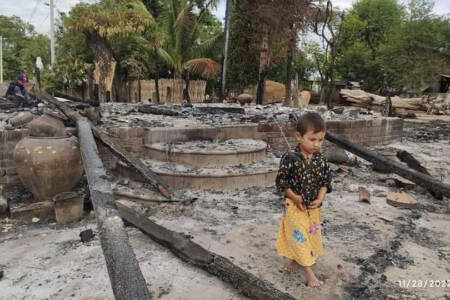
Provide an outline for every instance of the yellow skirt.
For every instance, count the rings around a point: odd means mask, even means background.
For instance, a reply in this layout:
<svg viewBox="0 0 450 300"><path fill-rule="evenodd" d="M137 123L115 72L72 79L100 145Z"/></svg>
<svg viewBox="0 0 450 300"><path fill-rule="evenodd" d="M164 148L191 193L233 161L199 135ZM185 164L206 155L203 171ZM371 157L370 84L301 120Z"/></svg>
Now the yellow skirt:
<svg viewBox="0 0 450 300"><path fill-rule="evenodd" d="M297 207L291 199L287 198L285 200L285 209L282 216L277 245L277 250L278 254L292 260L295 260L300 266L311 266L315 264L317 258L323 254L323 249L320 222L320 208L310 209L303 211L297 208Z"/></svg>

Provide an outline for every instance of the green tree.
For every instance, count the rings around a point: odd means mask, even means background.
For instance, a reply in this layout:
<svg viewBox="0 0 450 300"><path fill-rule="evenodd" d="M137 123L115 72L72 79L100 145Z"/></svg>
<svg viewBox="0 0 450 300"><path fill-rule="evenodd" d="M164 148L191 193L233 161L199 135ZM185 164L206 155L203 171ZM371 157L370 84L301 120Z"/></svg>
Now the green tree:
<svg viewBox="0 0 450 300"><path fill-rule="evenodd" d="M99 87L99 100L102 102L110 100L111 91L116 67L116 60L113 53L112 44L115 39L141 33L153 22L153 18L147 10L142 2L137 0L102 0L98 3L92 4L81 3L74 7L70 12L65 24L70 32L75 33L83 33L86 39L87 44L91 50L95 58L95 65L100 74Z"/></svg>
<svg viewBox="0 0 450 300"><path fill-rule="evenodd" d="M94 57L87 45L83 33L76 33L68 31L65 25L67 15L62 12L57 20L55 36L56 40L56 61L51 69L44 69L42 75L44 88L51 91L56 90L67 92L84 90L86 80L86 76L93 67Z"/></svg>
<svg viewBox="0 0 450 300"><path fill-rule="evenodd" d="M399 30L405 15L405 9L395 0L362 0L355 3L347 15L343 26L344 34L346 38L339 51L339 55L337 63L337 68L344 79L355 80L363 80L366 86L369 90L376 91L380 89L386 79L384 73L383 68L380 64L380 50L383 45L387 43L393 32Z"/></svg>
<svg viewBox="0 0 450 300"><path fill-rule="evenodd" d="M226 81L228 90L238 94L242 93L247 87L256 85L258 76L258 63L257 38L256 33L250 21L251 16L247 15L248 7L247 1L233 1L232 10L232 15L230 35L229 58L229 62Z"/></svg>
<svg viewBox="0 0 450 300"><path fill-rule="evenodd" d="M325 55L324 53L325 62L323 65L321 74L322 88L320 103L326 103L327 107L331 108L332 93L335 89L336 63L338 56L338 52L346 38L344 30L344 20L345 16L343 12L340 12L333 9L331 1L328 0L326 6L322 9L318 10L314 24L314 31L322 40L324 47Z"/></svg>
<svg viewBox="0 0 450 300"><path fill-rule="evenodd" d="M49 41L46 36L36 33L33 26L30 24L26 23L16 16L10 17L0 15L0 34L3 38L3 58L4 78L12 80L16 78L17 74L21 71L26 71L29 75L34 73L34 64L37 57L41 57L45 65L49 62L50 58Z"/></svg>
<svg viewBox="0 0 450 300"><path fill-rule="evenodd" d="M362 0L353 6L344 24L344 29L350 38L345 43L339 54L338 69L343 78L349 80L363 80L369 90L381 92L396 92L405 90L418 92L427 87L434 81L439 73L448 70L450 63L450 41L449 43L450 29L448 17L438 17L431 14L433 2L428 0L410 0L403 6L392 0Z"/></svg>
<svg viewBox="0 0 450 300"><path fill-rule="evenodd" d="M355 3L350 13L355 15L355 17L362 21L363 27L359 29L356 38L358 38L365 42L365 43L371 51L372 59L375 60L377 55L377 48L381 43L385 42L390 32L391 32L400 26L404 12L403 7L395 0L362 0Z"/></svg>
<svg viewBox="0 0 450 300"><path fill-rule="evenodd" d="M155 19L157 19L162 10L163 6L162 1L160 0L142 0L143 3L147 9L152 15Z"/></svg>
<svg viewBox="0 0 450 300"><path fill-rule="evenodd" d="M221 32L216 35L211 37L209 33L202 30L204 20L208 15L209 5L197 7L193 3L183 0L172 0L167 2L166 6L160 16L161 22L167 33L167 41L165 47L157 49L160 56L173 71L176 78L183 78L186 84L183 95L183 98L190 102L189 89L190 73L194 73L199 74L205 77L209 77L217 73L220 69L220 64L206 55L210 52L220 40ZM196 8L201 10L196 14L193 10ZM205 41L205 36L208 37Z"/></svg>
<svg viewBox="0 0 450 300"><path fill-rule="evenodd" d="M392 32L388 42L379 47L379 63L382 67L386 78L385 89L396 90L405 90L418 93L429 86L438 79L437 77L440 72L445 72L450 66L450 45L448 39L450 35L450 26L449 19L436 17L431 14L431 8L429 2L425 1L417 1L415 0L410 2L408 13L406 19L397 31Z"/></svg>
<svg viewBox="0 0 450 300"><path fill-rule="evenodd" d="M311 57L306 56L306 48L305 52L297 48L294 55L292 65L292 74L298 74L299 83L298 81L300 89L310 89L309 79L316 73L317 73L317 69L314 61L311 56L311 52L307 54ZM286 78L286 71L288 63L288 58L286 57L282 62L271 68L268 72L267 77L275 81L279 82L283 82Z"/></svg>

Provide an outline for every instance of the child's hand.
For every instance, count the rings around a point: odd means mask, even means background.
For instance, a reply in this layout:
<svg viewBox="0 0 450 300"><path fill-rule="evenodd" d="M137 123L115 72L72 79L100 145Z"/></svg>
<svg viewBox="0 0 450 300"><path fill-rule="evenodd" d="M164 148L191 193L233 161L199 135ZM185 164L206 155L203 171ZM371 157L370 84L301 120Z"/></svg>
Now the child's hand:
<svg viewBox="0 0 450 300"><path fill-rule="evenodd" d="M301 211L306 210L306 207L301 196L299 196L294 199L294 202L298 209L303 210Z"/></svg>
<svg viewBox="0 0 450 300"><path fill-rule="evenodd" d="M322 203L323 200L316 199L315 201L314 199L313 203L312 201L308 207L309 208L311 209L319 207Z"/></svg>

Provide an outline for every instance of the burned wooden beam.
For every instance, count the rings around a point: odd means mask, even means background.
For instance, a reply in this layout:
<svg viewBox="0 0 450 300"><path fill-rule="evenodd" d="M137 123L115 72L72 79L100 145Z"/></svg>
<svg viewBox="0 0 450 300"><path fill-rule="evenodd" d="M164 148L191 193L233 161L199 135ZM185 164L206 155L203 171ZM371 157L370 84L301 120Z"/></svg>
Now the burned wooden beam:
<svg viewBox="0 0 450 300"><path fill-rule="evenodd" d="M126 198L139 200L145 202L165 203L180 204L186 205L191 204L198 199L196 198L183 198L185 199L179 198L177 200L176 196L172 196L172 198L170 199L165 198L155 192L151 191L150 193L144 194L138 194L119 188L114 189L114 194L118 197L124 197Z"/></svg>
<svg viewBox="0 0 450 300"><path fill-rule="evenodd" d="M397 153L397 158L398 156L399 160L405 163L411 168L415 170L424 174L429 175L431 176L427 169L421 165L421 163L413 156L408 152L403 150L399 150Z"/></svg>
<svg viewBox="0 0 450 300"><path fill-rule="evenodd" d="M141 105L138 107L138 111L142 113L146 113L158 115L177 116L179 116L183 114L179 112L174 110L162 107L160 107L156 105Z"/></svg>
<svg viewBox="0 0 450 300"><path fill-rule="evenodd" d="M161 193L165 197L170 199L170 193L167 186L163 183L161 179L137 158L136 158L123 148L120 144L115 141L102 129L96 126L92 126L92 131L97 139L98 139L112 151L117 156L124 161L131 167L144 177L148 183ZM35 91L39 99L43 99L59 108L67 117L76 122L80 120L87 120L68 105L59 101L55 98L44 91Z"/></svg>
<svg viewBox="0 0 450 300"><path fill-rule="evenodd" d="M281 292L268 282L260 279L232 263L231 261L224 257L209 251L180 233L175 232L157 224L140 212L137 208L137 204L126 200L120 200L116 202L122 217L128 222L134 225L150 236L151 239L166 247L176 256L185 261L210 273L231 284L245 296L255 299L287 299L295 299L287 293Z"/></svg>
<svg viewBox="0 0 450 300"><path fill-rule="evenodd" d="M401 150L397 152L397 156L399 160L405 163L411 168L421 173L431 176L431 175L426 168L422 166L420 162L412 155L409 152ZM437 199L442 199L442 194L433 190L429 190L430 193Z"/></svg>
<svg viewBox="0 0 450 300"><path fill-rule="evenodd" d="M394 161L385 158L372 151L363 148L335 134L327 132L326 137L327 140L352 153L366 160L378 165L382 165L386 169L393 173L397 174L421 186L434 195L441 195L450 198L450 185L444 183L435 179L430 176L408 168Z"/></svg>
<svg viewBox="0 0 450 300"><path fill-rule="evenodd" d="M245 109L244 108L234 107L207 107L209 106L202 107L200 106L195 108L202 113L215 114L231 113L238 114L243 114L245 113Z"/></svg>
<svg viewBox="0 0 450 300"><path fill-rule="evenodd" d="M128 235L114 201L113 193L101 160L98 154L98 150L88 121L78 120L77 126L83 165L86 173L89 186L91 200L94 206L95 210L101 245L104 255L114 295L116 299L150 299L150 293L147 287L146 282L140 269L134 253L129 241Z"/></svg>

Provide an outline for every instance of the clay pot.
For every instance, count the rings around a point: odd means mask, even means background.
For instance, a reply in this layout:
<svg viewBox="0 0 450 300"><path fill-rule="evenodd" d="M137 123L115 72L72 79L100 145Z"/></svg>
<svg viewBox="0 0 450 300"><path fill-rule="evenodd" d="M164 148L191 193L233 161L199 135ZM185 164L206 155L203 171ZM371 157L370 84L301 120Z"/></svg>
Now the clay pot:
<svg viewBox="0 0 450 300"><path fill-rule="evenodd" d="M67 135L64 124L63 120L49 113L44 113L43 115L27 124L27 128L29 129L29 135L36 137L66 137Z"/></svg>
<svg viewBox="0 0 450 300"><path fill-rule="evenodd" d="M83 168L81 158L78 141L76 137L55 137L51 138L31 137L24 137L16 146L14 153L14 159L16 163L18 175L23 183L33 194L36 201L51 201L56 194L69 191L77 184L83 172Z"/></svg>
<svg viewBox="0 0 450 300"><path fill-rule="evenodd" d="M253 96L248 94L247 94L243 93L245 94L241 94L235 98L237 99L237 100L242 106L246 104L250 104L253 100Z"/></svg>

